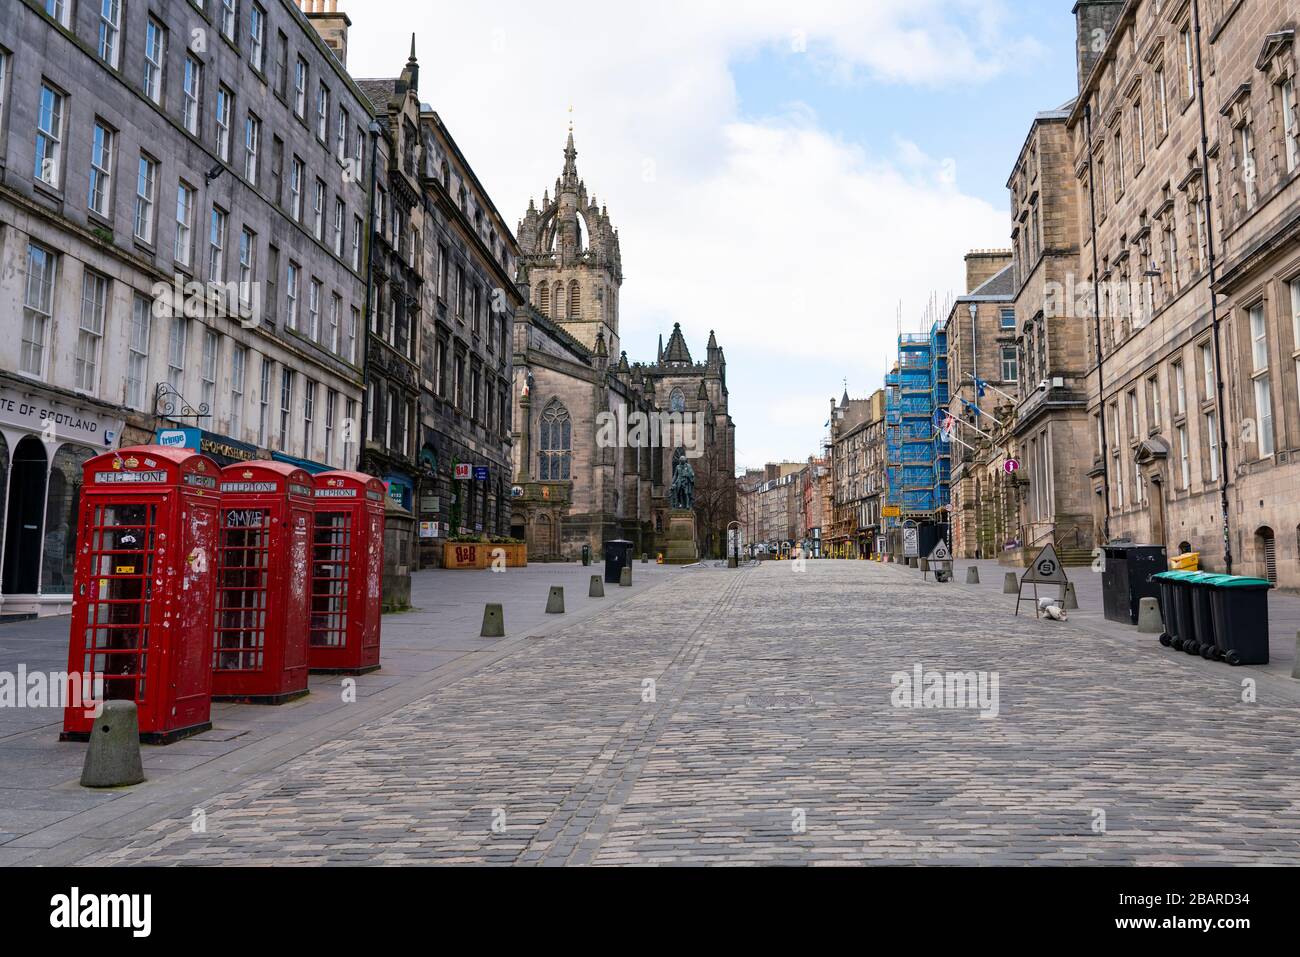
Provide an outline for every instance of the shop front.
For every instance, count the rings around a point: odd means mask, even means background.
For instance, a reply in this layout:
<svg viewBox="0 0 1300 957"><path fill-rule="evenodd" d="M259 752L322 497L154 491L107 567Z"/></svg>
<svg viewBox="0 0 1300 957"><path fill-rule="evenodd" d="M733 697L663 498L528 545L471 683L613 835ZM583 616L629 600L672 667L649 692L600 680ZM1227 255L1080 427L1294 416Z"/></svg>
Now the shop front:
<svg viewBox="0 0 1300 957"><path fill-rule="evenodd" d="M271 460L299 468L314 476L332 470L331 466L309 460L296 457L277 451L273 451L270 456Z"/></svg>
<svg viewBox="0 0 1300 957"><path fill-rule="evenodd" d="M82 466L90 457L118 446L124 421L114 411L86 398L45 389L31 382L0 374L0 573L0 619L65 614L71 610L77 519L82 483Z"/></svg>

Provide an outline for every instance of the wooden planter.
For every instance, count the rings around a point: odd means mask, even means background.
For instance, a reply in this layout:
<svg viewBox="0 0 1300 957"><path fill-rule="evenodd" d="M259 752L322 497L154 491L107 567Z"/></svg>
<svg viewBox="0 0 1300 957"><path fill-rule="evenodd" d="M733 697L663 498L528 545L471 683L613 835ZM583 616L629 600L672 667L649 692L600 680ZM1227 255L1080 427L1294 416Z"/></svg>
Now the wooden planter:
<svg viewBox="0 0 1300 957"><path fill-rule="evenodd" d="M505 552L506 567L525 567L527 563L527 552L525 544L500 544L469 542L458 543L446 542L443 547L443 567L449 569L485 569L491 567L494 552L499 548Z"/></svg>

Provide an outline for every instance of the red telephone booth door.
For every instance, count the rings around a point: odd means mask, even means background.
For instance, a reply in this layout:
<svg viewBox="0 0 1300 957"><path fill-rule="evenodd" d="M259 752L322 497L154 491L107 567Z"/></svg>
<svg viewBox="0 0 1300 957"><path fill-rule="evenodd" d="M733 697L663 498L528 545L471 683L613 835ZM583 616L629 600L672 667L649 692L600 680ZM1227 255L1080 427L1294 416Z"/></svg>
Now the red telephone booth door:
<svg viewBox="0 0 1300 957"><path fill-rule="evenodd" d="M214 699L279 704L307 693L306 643L308 622L307 591L310 574L309 542L312 507L312 479L304 470L275 462L249 462L229 466L223 471L221 521L212 658Z"/></svg>
<svg viewBox="0 0 1300 957"><path fill-rule="evenodd" d="M69 668L83 674L102 675L102 693L105 700L134 700L144 705L154 700L150 679L149 632L157 559L159 512L165 506L161 497L149 496L130 501L98 501L84 512L78 541L89 544L78 557L76 573L78 598L84 598L85 608L80 616L84 643L80 656L70 655Z"/></svg>
<svg viewBox="0 0 1300 957"><path fill-rule="evenodd" d="M100 687L103 699L136 701L142 741L163 743L210 728L210 677L206 649L211 626L212 578L209 567L215 544L216 508L215 463L188 451L139 446L95 457L84 464L69 652L69 674ZM86 740L95 722L92 707L65 708L63 740Z"/></svg>
<svg viewBox="0 0 1300 957"><path fill-rule="evenodd" d="M308 658L311 671L318 673L360 674L379 668L380 616L380 591L382 583L383 513L383 484L377 479L360 473L330 472L316 476L311 605Z"/></svg>
<svg viewBox="0 0 1300 957"><path fill-rule="evenodd" d="M367 526L365 568L365 613L364 624L359 637L363 661L372 662L378 668L382 606L382 585L384 565L385 514L381 503L376 509L373 502L368 499L365 520Z"/></svg>

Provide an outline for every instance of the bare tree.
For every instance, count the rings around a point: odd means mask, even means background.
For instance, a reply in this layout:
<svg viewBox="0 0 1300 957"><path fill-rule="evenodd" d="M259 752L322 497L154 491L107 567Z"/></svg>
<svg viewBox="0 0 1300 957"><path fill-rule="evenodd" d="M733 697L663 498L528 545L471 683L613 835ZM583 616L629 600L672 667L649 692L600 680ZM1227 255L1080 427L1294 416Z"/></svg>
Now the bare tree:
<svg viewBox="0 0 1300 957"><path fill-rule="evenodd" d="M702 456L692 462L696 475L694 510L702 557L722 557L726 542L726 526L734 517L736 505L736 488L735 477L727 466L725 455L720 447L706 448Z"/></svg>

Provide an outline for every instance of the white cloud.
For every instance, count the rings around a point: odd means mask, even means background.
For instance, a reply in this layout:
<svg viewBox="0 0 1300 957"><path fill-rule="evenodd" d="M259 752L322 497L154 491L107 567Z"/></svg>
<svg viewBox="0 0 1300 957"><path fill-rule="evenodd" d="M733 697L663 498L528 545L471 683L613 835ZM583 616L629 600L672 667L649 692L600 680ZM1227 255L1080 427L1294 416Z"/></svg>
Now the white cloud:
<svg viewBox="0 0 1300 957"><path fill-rule="evenodd" d="M840 394L844 374L857 394L876 387L883 355L892 350L898 301L912 323L932 291L961 290L963 253L971 247L1003 245L1009 228L1004 212L960 192L951 158L930 156L903 139L871 154L821 128L812 107L795 103L783 116L741 117L730 65L739 56L804 44L819 68L843 82L877 81L932 85L973 82L996 73L1027 45L1004 37L997 4L972 0L879 0L869 3L767 0L739 5L706 2L617 5L576 0L558 8L523 3L410 5L393 0L343 1L353 20L349 57L355 76L395 75L404 63L411 29L417 33L422 98L437 108L506 219L515 224L530 198L551 187L561 167L567 107L574 106L579 171L620 230L625 271L621 331L631 359L653 358L655 338L679 320L698 359L711 327L725 348L741 461L805 456L816 448L826 407L804 396ZM796 421L790 408L809 408L807 422ZM771 385L799 390L796 402Z"/></svg>

